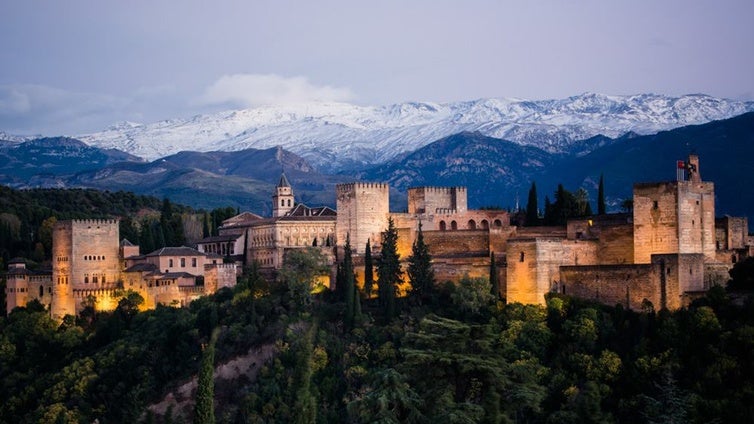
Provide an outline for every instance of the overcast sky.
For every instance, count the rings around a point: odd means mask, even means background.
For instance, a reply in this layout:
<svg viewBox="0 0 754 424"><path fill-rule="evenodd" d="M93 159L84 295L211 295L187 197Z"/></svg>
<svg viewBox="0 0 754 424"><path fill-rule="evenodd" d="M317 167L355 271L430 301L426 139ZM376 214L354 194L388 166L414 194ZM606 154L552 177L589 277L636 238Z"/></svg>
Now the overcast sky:
<svg viewBox="0 0 754 424"><path fill-rule="evenodd" d="M738 100L754 100L754 1L639 0L613 1L392 0L300 1L102 1L21 1L1 0L0 13L0 131L16 134L72 135L100 130L118 121L150 122L227 109L300 101L343 101L364 105L380 105L408 101L446 102L491 97L514 97L530 99L562 98L589 91L607 94L655 93L673 95L701 93Z"/></svg>

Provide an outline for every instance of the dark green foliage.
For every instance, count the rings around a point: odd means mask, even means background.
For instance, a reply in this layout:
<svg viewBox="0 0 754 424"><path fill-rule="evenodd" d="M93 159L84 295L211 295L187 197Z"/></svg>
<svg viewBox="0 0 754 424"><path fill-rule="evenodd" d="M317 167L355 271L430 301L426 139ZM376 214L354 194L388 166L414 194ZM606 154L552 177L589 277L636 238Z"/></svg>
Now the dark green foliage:
<svg viewBox="0 0 754 424"><path fill-rule="evenodd" d="M219 332L219 328L212 332L210 340L203 352L199 370L194 412L194 423L201 424L211 424L215 423L214 399L214 370L215 346Z"/></svg>
<svg viewBox="0 0 754 424"><path fill-rule="evenodd" d="M601 174L600 177L598 189L598 214L601 215L606 214L605 192L604 191L604 175Z"/></svg>
<svg viewBox="0 0 754 424"><path fill-rule="evenodd" d="M727 287L731 290L754 290L754 257L749 257L741 261L737 262L729 272L731 279L728 283Z"/></svg>
<svg viewBox="0 0 754 424"><path fill-rule="evenodd" d="M365 248L364 261L365 272L364 283L364 289L365 295L367 299L371 297L373 292L374 280L373 260L372 258L370 240L368 240Z"/></svg>
<svg viewBox="0 0 754 424"><path fill-rule="evenodd" d="M575 194L565 190L562 184L559 184L555 195L555 203L549 203L549 199L546 198L545 214L544 221L545 225L565 225L568 219L588 216L592 215L592 212L588 197L588 193L583 188L578 190Z"/></svg>
<svg viewBox="0 0 754 424"><path fill-rule="evenodd" d="M142 196L120 191L115 192L86 189L46 189L14 190L0 185L0 258L6 260L17 256L42 260L49 259L51 244L51 227L55 220L121 218L121 237L126 238L135 243L140 242L141 238L137 233L134 218L141 210L161 210L162 202L154 197ZM180 213L191 212L190 208L173 205L172 209L176 217L180 218Z"/></svg>
<svg viewBox="0 0 754 424"><path fill-rule="evenodd" d="M432 259L428 247L425 243L422 231L422 226L420 222L417 237L412 246L412 253L408 260L408 267L407 272L412 289L411 296L421 304L430 301L434 296L435 277L431 264Z"/></svg>
<svg viewBox="0 0 754 424"><path fill-rule="evenodd" d="M355 318L355 309L356 291L357 291L355 279L350 241L350 235L347 235L346 242L344 249L344 258L342 264L342 282L344 286L345 316L345 325L349 328L353 326Z"/></svg>
<svg viewBox="0 0 754 424"><path fill-rule="evenodd" d="M378 278L378 291L380 303L383 309L383 313L388 321L395 316L397 286L402 280L402 274L399 255L397 251L397 231L391 217L388 221L388 228L381 233L381 254L377 270Z"/></svg>
<svg viewBox="0 0 754 424"><path fill-rule="evenodd" d="M525 220L527 226L535 226L539 224L539 214L537 192L536 187L536 183L532 182L528 195L526 210L526 222Z"/></svg>
<svg viewBox="0 0 754 424"><path fill-rule="evenodd" d="M490 259L490 264L489 277L490 287L491 293L496 300L501 299L501 292L499 283L498 278L498 273L496 261L494 252L491 252Z"/></svg>

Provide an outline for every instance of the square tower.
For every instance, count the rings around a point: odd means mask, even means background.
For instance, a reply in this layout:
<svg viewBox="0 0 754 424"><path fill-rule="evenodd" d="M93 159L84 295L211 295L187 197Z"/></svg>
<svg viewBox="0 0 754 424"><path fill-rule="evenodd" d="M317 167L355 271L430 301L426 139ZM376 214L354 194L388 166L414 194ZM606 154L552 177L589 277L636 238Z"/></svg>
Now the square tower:
<svg viewBox="0 0 754 424"><path fill-rule="evenodd" d="M353 254L363 254L368 239L374 249L381 243L381 232L387 229L389 213L389 188L387 184L381 183L349 183L336 185L337 201L336 241L338 247L345 247L346 239L350 234L350 244Z"/></svg>
<svg viewBox="0 0 754 424"><path fill-rule="evenodd" d="M57 222L53 230L52 269L52 294L51 311L53 318L60 320L66 315L76 315L76 301L74 297L74 290L104 290L117 288L117 281L120 277L120 266L119 225L117 220L74 220Z"/></svg>
<svg viewBox="0 0 754 424"><path fill-rule="evenodd" d="M633 196L634 263L650 263L652 254L702 254L710 260L715 261L715 222L714 183L702 181L699 172L698 157L690 156L688 164L688 175L674 182L634 184Z"/></svg>

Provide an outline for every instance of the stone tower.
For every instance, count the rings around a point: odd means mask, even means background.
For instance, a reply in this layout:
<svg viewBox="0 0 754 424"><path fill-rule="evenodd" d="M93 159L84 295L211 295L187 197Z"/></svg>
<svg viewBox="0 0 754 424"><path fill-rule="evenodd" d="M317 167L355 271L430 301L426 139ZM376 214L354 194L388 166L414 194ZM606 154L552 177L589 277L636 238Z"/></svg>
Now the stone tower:
<svg viewBox="0 0 754 424"><path fill-rule="evenodd" d="M276 190L272 197L273 201L273 210L272 217L281 217L286 215L295 206L294 195L291 186L283 172L276 187Z"/></svg>
<svg viewBox="0 0 754 424"><path fill-rule="evenodd" d="M26 306L29 295L29 273L26 267L24 260L17 258L10 261L8 267L8 271L6 274L6 313L9 315L13 308Z"/></svg>
<svg viewBox="0 0 754 424"><path fill-rule="evenodd" d="M387 184L381 183L349 183L336 185L337 203L336 242L339 247L345 246L346 239L349 234L352 251L356 254L363 254L368 240L370 239L372 248L377 248L381 241L381 232L387 229L389 213L389 188Z"/></svg>
<svg viewBox="0 0 754 424"><path fill-rule="evenodd" d="M74 297L74 291L90 293L104 299L110 291L116 288L120 273L119 225L117 220L74 220L55 223L53 238L52 261L52 291L51 314L54 319L60 320L66 315L75 315L77 302L82 301Z"/></svg>
<svg viewBox="0 0 754 424"><path fill-rule="evenodd" d="M634 263L643 264L650 263L652 254L702 254L707 258L714 261L715 255L715 226L714 183L702 181L699 171L699 158L691 154L685 167L687 175L674 182L635 184L633 196L634 206L633 216L634 238Z"/></svg>
<svg viewBox="0 0 754 424"><path fill-rule="evenodd" d="M464 187L417 187L408 189L408 214L424 214L433 215L437 213L463 213L467 212L467 189Z"/></svg>

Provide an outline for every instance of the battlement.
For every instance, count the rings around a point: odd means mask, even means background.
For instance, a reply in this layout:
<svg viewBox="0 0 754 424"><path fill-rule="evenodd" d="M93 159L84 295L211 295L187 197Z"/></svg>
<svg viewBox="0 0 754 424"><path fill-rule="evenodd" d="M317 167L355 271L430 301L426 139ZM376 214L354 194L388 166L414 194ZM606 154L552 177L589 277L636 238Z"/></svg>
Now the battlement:
<svg viewBox="0 0 754 424"><path fill-rule="evenodd" d="M421 186L419 187L412 187L407 190L410 191L422 191L426 193L430 193L449 194L459 192L467 192L467 188L463 186L452 186L448 187L440 186Z"/></svg>
<svg viewBox="0 0 754 424"><path fill-rule="evenodd" d="M225 269L231 269L235 270L236 268L236 264L234 263L223 263L221 264L205 264L204 267L205 270L216 269L220 269L218 270Z"/></svg>
<svg viewBox="0 0 754 424"><path fill-rule="evenodd" d="M435 214L440 215L453 215L458 213L458 209L438 208L435 210Z"/></svg>
<svg viewBox="0 0 754 424"><path fill-rule="evenodd" d="M71 220L72 226L87 225L119 225L119 219L82 219L80 220Z"/></svg>
<svg viewBox="0 0 754 424"><path fill-rule="evenodd" d="M361 188L368 189L372 189L389 190L389 186L387 183L365 182L354 182L352 183L344 183L336 185L336 191L339 193L349 192Z"/></svg>

